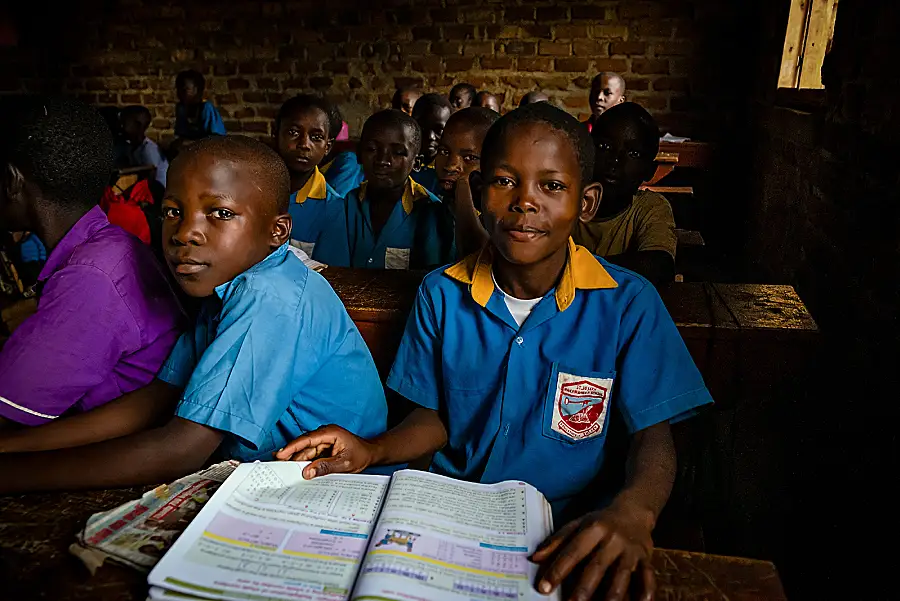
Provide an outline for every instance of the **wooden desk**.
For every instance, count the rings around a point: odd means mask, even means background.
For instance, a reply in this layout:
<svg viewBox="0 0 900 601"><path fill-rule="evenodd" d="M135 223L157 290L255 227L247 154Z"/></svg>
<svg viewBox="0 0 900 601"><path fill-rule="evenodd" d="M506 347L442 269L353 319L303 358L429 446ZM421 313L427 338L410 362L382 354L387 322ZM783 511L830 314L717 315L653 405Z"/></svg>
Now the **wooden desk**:
<svg viewBox="0 0 900 601"><path fill-rule="evenodd" d="M692 141L680 142L682 143L668 142L660 142L659 153L663 156L674 154L677 155L677 165L680 167L687 167L704 169L709 167L712 161L712 148L710 144L704 142Z"/></svg>
<svg viewBox="0 0 900 601"><path fill-rule="evenodd" d="M92 577L78 559L68 553L68 547L91 513L107 509L140 496L142 489L127 489L79 493L30 495L0 498L0 598L21 601L40 599L59 601L142 601L147 594L146 575L120 566L104 566ZM776 568L768 562L657 549L653 561L659 583L657 599L663 601L786 601Z"/></svg>

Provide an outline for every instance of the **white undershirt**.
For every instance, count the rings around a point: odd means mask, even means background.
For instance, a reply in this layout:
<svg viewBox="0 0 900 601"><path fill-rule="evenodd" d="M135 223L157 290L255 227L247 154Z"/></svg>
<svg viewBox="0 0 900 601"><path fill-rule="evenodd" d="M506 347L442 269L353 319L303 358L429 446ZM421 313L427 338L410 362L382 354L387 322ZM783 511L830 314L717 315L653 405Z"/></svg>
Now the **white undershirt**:
<svg viewBox="0 0 900 601"><path fill-rule="evenodd" d="M516 298L504 292L497 282L492 270L491 274L495 287L503 296L506 305L510 313L520 328L534 308L542 299L542 297L524 300Z"/></svg>

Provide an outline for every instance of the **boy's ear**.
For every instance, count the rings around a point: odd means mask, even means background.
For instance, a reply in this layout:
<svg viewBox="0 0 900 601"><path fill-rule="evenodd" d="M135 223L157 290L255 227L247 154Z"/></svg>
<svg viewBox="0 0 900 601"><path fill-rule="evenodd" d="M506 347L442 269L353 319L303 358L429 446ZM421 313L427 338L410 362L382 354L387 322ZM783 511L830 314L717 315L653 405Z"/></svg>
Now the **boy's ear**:
<svg viewBox="0 0 900 601"><path fill-rule="evenodd" d="M2 174L2 184L4 188L4 197L9 200L16 200L21 194L24 188L25 180L23 175L19 169L13 164L7 164Z"/></svg>
<svg viewBox="0 0 900 601"><path fill-rule="evenodd" d="M328 139L327 143L326 144L325 156L329 155L333 147L335 140L336 139Z"/></svg>
<svg viewBox="0 0 900 601"><path fill-rule="evenodd" d="M422 170L425 166L426 168L424 155L418 154L415 159L413 166L413 171L418 172Z"/></svg>
<svg viewBox="0 0 900 601"><path fill-rule="evenodd" d="M583 193L581 204L581 210L579 216L580 221L587 223L591 221L595 215L602 199L602 195L603 191L602 186L598 181L587 186Z"/></svg>
<svg viewBox="0 0 900 601"><path fill-rule="evenodd" d="M290 215L286 213L277 216L272 225L272 240L271 244L272 248L277 248L279 247L289 240L292 228L292 219Z"/></svg>

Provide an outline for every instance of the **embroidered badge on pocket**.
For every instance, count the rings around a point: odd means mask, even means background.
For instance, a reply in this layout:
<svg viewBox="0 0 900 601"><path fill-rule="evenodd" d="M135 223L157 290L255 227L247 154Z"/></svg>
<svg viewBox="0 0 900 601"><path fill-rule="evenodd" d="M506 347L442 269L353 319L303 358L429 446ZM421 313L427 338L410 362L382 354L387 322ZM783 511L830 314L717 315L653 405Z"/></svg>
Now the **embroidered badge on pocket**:
<svg viewBox="0 0 900 601"><path fill-rule="evenodd" d="M410 254L410 248L395 248L387 247L385 253L385 269L400 269L405 270L409 268Z"/></svg>
<svg viewBox="0 0 900 601"><path fill-rule="evenodd" d="M603 433L613 382L613 378L603 378L587 377L558 372L552 419L552 430L573 440L580 441L598 436Z"/></svg>

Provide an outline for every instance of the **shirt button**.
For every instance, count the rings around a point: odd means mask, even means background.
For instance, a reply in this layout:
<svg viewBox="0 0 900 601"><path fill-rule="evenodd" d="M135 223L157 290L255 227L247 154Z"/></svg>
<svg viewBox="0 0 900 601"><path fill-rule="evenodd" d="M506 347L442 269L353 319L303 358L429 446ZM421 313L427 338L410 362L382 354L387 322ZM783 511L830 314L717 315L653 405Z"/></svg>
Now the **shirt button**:
<svg viewBox="0 0 900 601"><path fill-rule="evenodd" d="M372 259L374 258L369 258L368 261L369 264L372 264L374 260Z"/></svg>
<svg viewBox="0 0 900 601"><path fill-rule="evenodd" d="M524 341L523 337L519 336L515 339L515 341L516 343L521 346L522 345Z"/></svg>

